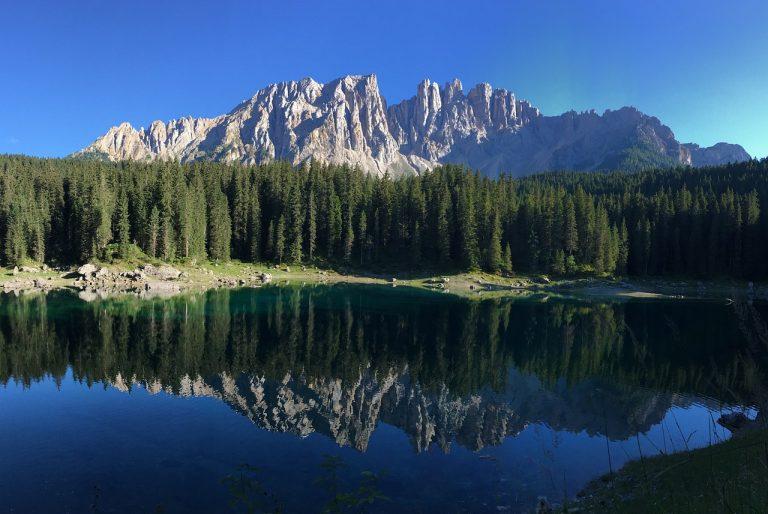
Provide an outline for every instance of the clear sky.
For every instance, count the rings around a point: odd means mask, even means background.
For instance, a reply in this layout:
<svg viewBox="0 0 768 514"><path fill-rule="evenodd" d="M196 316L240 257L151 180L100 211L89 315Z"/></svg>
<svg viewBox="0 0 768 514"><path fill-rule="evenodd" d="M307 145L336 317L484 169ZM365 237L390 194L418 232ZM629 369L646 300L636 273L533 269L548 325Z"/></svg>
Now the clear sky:
<svg viewBox="0 0 768 514"><path fill-rule="evenodd" d="M322 82L347 74L377 73L382 92L389 103L414 95L417 82L425 77L442 82L459 77L467 88L480 81L513 91L550 115L569 110L603 109L632 105L670 125L680 141L709 145L722 140L742 144L752 156L768 156L768 0L590 0L422 1L350 0L208 1L2 0L0 39L0 152L61 157L90 143L110 126L126 120L138 127L186 115L207 116L222 114L269 83L310 76Z"/></svg>

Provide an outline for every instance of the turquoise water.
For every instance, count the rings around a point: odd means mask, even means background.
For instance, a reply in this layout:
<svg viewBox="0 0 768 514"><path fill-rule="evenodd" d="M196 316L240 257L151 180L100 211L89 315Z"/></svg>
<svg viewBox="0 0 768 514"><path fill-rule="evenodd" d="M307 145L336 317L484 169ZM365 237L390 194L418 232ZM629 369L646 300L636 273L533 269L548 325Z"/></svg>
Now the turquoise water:
<svg viewBox="0 0 768 514"><path fill-rule="evenodd" d="M721 413L740 409L752 417L763 411L766 376L765 305L693 301L592 302L567 300L469 300L399 288L356 286L321 286L223 290L169 299L118 299L84 302L72 293L0 298L0 503L11 512L264 512L373 511L516 512L530 510L539 495L558 503L571 497L590 480L634 458L706 445L730 437L716 422Z"/></svg>

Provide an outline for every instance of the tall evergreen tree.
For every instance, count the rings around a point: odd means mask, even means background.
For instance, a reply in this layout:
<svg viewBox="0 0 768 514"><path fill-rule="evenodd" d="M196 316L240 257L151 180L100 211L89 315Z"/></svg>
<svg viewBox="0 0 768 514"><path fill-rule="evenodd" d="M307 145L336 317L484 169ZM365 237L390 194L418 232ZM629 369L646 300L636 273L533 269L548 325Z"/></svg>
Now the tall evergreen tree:
<svg viewBox="0 0 768 514"><path fill-rule="evenodd" d="M501 243L501 221L497 210L493 215L492 218L491 232L488 244L487 257L487 269L492 272L497 272L501 271L504 263L503 259Z"/></svg>

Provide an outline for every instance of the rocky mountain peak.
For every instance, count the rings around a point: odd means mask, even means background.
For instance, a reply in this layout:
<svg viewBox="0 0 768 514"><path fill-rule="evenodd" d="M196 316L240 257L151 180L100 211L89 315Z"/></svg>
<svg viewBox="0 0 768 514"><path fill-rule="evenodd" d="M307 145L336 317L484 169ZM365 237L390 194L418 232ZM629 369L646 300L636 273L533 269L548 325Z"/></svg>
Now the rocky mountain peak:
<svg viewBox="0 0 768 514"><path fill-rule="evenodd" d="M750 159L750 155L739 145L720 142L712 146L703 148L694 143L689 143L681 145L689 152L691 161L696 163L697 166L713 166L725 163L733 163L745 161Z"/></svg>
<svg viewBox="0 0 768 514"><path fill-rule="evenodd" d="M504 89L495 89L488 83L477 84L465 94L458 78L441 86L427 78L417 85L415 96L387 107L375 74L344 76L324 84L310 78L273 84L258 91L227 114L213 118L186 117L168 122L155 121L140 131L123 122L73 156L94 156L111 160L219 160L253 164L277 159L286 160L296 165L311 159L323 162L356 166L375 174L417 173L444 163L463 164L493 176L505 171L514 175L557 169L579 170L620 169L680 164L710 165L749 159L742 147L723 143L710 148L679 144L670 128L630 106L603 114L570 112L559 116L543 116L537 108Z"/></svg>
<svg viewBox="0 0 768 514"><path fill-rule="evenodd" d="M454 78L451 82L446 82L443 88L443 103L446 104L452 102L456 98L463 95L463 87L462 83L458 78Z"/></svg>

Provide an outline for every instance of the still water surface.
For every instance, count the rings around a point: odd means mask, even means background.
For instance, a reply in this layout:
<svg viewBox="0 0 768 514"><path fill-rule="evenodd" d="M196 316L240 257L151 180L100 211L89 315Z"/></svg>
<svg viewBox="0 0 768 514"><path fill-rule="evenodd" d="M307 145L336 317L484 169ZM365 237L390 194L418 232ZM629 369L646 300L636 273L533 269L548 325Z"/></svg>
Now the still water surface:
<svg viewBox="0 0 768 514"><path fill-rule="evenodd" d="M588 481L634 458L704 445L730 437L716 422L721 413L741 409L754 418L766 407L766 305L695 301L468 300L411 290L361 286L315 286L214 291L169 299L113 299L84 302L71 293L0 298L0 505L9 512L313 512L327 510L389 512L517 512L530 510L539 495L556 502L573 497Z"/></svg>

